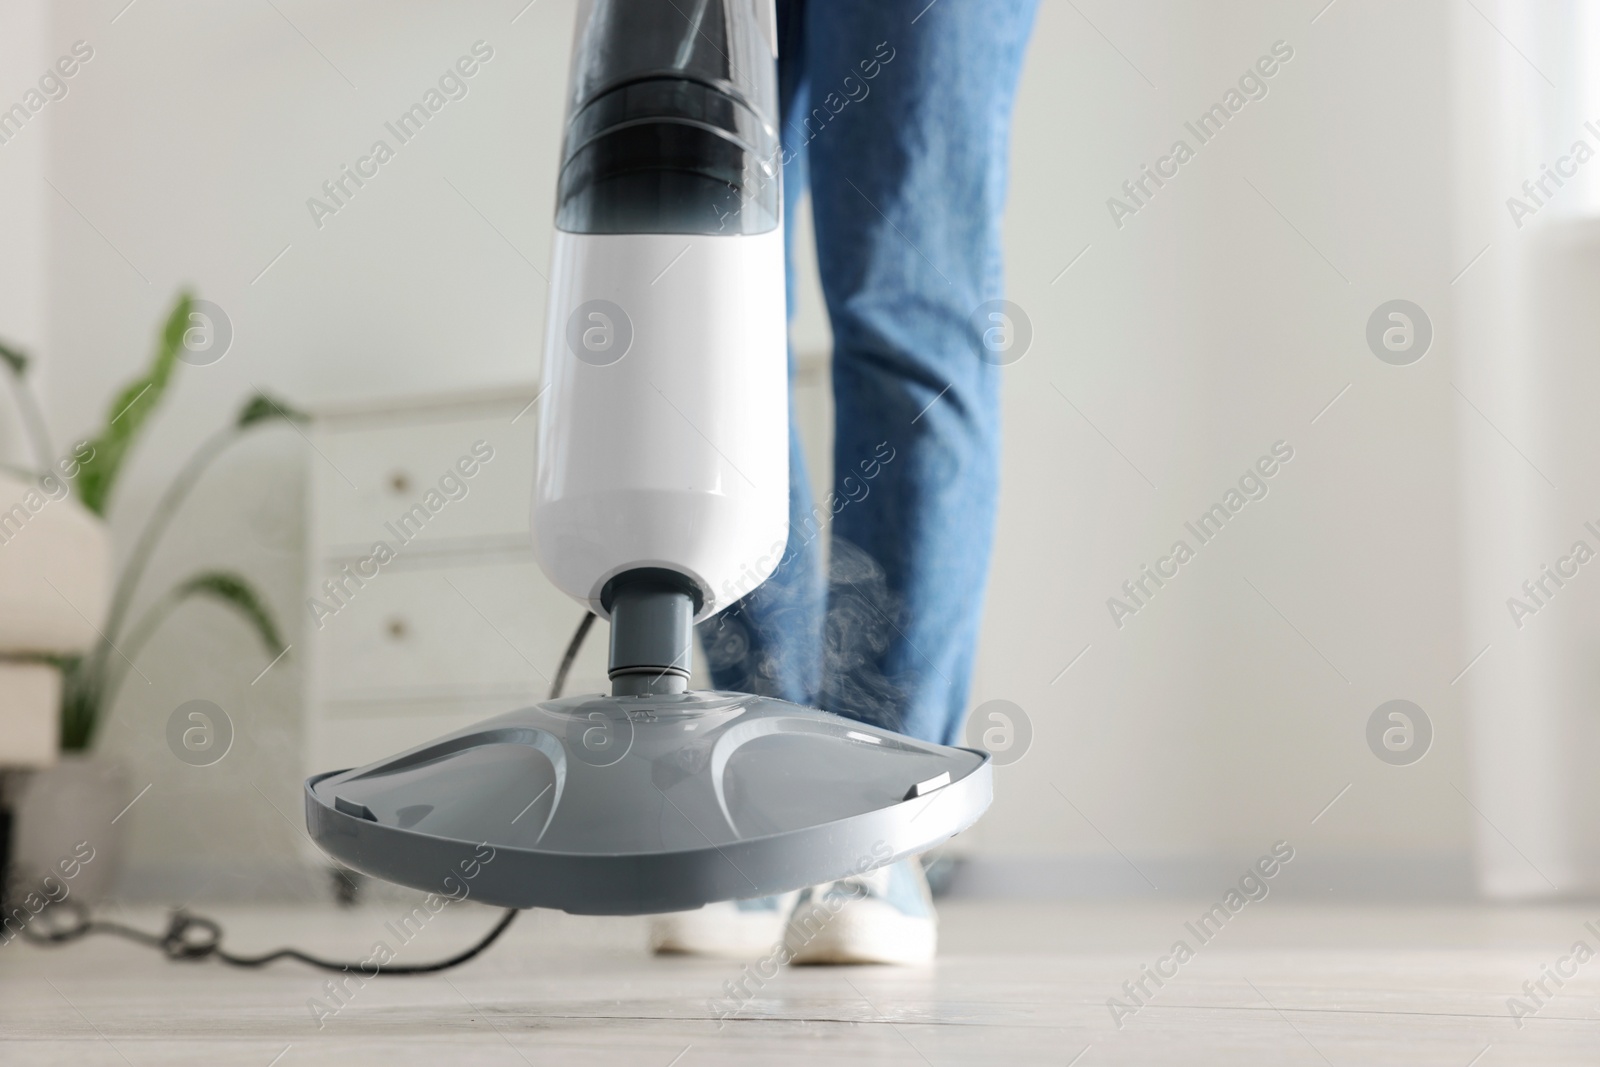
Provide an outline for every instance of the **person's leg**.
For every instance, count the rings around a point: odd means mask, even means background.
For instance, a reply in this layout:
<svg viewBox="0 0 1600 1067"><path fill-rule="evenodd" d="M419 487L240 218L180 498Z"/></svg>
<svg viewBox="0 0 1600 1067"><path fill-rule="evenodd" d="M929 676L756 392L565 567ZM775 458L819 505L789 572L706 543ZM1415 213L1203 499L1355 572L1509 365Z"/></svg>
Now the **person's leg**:
<svg viewBox="0 0 1600 1067"><path fill-rule="evenodd" d="M776 697L809 706L817 702L821 677L824 588L821 571L821 542L807 522L814 508L804 457L795 423L792 390L790 404L790 529L788 543L775 573L761 586L698 628L713 684L719 689ZM806 0L780 0L778 5L780 110L785 119L805 108L806 92L804 24ZM795 209L806 190L805 142L789 137L787 122L783 128L784 217L786 250L793 246ZM788 282L788 306L791 320L795 310L795 286L791 270ZM793 379L794 359L791 345L790 370Z"/></svg>
<svg viewBox="0 0 1600 1067"><path fill-rule="evenodd" d="M824 708L939 743L954 743L961 729L993 535L999 461L999 367L981 358L974 311L1002 295L1000 223L1006 184L1010 112L1036 0L809 0L805 28L810 101L798 121L806 133L821 278L834 333L835 481L846 501L834 516L822 701Z"/></svg>

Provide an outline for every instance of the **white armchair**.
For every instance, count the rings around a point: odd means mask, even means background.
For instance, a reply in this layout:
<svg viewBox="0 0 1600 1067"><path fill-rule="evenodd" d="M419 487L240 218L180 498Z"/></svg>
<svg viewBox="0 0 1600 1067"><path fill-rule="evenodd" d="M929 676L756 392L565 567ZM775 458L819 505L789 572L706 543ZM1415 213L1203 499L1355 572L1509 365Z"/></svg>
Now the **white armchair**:
<svg viewBox="0 0 1600 1067"><path fill-rule="evenodd" d="M37 767L56 762L62 678L56 668L20 657L28 653L70 654L88 651L98 639L113 583L109 534L103 522L68 495L59 479L45 486L0 472L0 768Z"/></svg>

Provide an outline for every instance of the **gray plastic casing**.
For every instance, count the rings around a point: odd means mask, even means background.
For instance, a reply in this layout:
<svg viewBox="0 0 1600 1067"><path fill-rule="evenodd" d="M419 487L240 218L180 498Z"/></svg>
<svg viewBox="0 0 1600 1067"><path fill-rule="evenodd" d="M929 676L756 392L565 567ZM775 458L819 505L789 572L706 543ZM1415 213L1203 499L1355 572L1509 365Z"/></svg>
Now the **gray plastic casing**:
<svg viewBox="0 0 1600 1067"><path fill-rule="evenodd" d="M992 768L986 752L930 744L841 717L777 700L734 693L694 692L670 695L569 697L511 712L358 769L316 775L304 785L309 835L330 855L352 869L418 889L510 908L545 907L585 914L639 914L692 909L713 901L766 896L861 873L931 848L974 823L992 800Z"/></svg>

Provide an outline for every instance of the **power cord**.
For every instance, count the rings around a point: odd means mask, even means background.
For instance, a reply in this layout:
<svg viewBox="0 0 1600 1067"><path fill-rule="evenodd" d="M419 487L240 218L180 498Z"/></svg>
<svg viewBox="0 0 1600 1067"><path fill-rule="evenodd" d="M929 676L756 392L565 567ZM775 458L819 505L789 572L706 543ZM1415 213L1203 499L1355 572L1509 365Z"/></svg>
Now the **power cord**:
<svg viewBox="0 0 1600 1067"><path fill-rule="evenodd" d="M39 931L32 925L22 927L23 936L34 944L59 945L96 933L112 934L160 950L172 961L192 961L215 958L231 966L253 969L284 958L296 960L313 967L336 972L359 970L361 974L414 975L443 971L472 959L489 947L511 924L519 910L509 908L487 935L476 944L456 955L434 963L409 965L344 962L326 960L287 946L256 956L233 955L221 947L222 929L217 921L180 910L171 915L167 931L160 936L112 921L90 919L87 906L76 901L64 900L41 914L49 914L62 907L75 912L76 922L70 926ZM197 930L200 937L191 936Z"/></svg>
<svg viewBox="0 0 1600 1067"><path fill-rule="evenodd" d="M30 924L21 928L22 935L32 943L50 946L61 945L98 933L116 936L157 949L173 961L195 961L214 958L227 965L254 969L281 959L291 959L316 968L335 972L358 971L368 978L377 975L417 975L445 971L473 959L493 944L515 920L519 909L509 908L481 940L458 954L436 962L421 964L374 964L370 961L350 962L327 960L288 946L254 956L233 955L222 948L223 929L217 921L179 909L172 913L166 933L157 935L113 921L92 919L86 906L77 901L63 900L40 913L45 916L62 907L75 913L72 925L39 930ZM569 642L551 688L549 699L555 700L562 694L569 672L596 617L587 611Z"/></svg>
<svg viewBox="0 0 1600 1067"><path fill-rule="evenodd" d="M553 700L558 698L564 690L568 675L585 640L597 616L591 612L586 612L569 643L552 684L549 699Z"/></svg>

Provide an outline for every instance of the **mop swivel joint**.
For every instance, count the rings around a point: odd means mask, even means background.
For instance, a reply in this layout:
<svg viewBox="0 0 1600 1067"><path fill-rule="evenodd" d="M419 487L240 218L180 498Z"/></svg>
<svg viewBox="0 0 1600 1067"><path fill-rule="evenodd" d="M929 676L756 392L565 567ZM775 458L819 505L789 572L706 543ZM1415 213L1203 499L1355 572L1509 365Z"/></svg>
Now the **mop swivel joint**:
<svg viewBox="0 0 1600 1067"><path fill-rule="evenodd" d="M680 574L666 569L642 568L626 572L608 582L602 595L602 604L611 612L611 631L608 673L614 697L678 694L687 691L692 663L693 619L700 606L700 595L694 584Z"/></svg>

